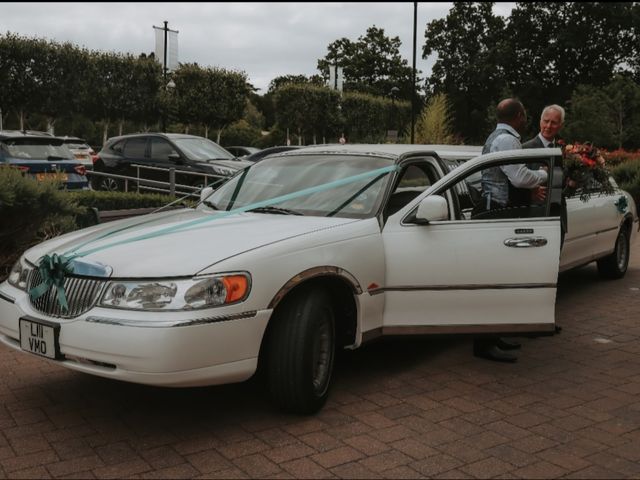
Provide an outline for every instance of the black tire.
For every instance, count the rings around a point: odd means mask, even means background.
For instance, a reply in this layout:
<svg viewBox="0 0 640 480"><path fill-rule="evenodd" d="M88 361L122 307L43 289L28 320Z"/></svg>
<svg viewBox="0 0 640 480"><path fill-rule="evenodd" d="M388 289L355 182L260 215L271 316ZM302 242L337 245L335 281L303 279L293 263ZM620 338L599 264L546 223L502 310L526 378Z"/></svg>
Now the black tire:
<svg viewBox="0 0 640 480"><path fill-rule="evenodd" d="M628 267L630 252L630 248L629 229L623 226L620 230L616 239L615 249L612 254L597 261L597 265L599 274L602 278L611 279L618 279L624 277Z"/></svg>
<svg viewBox="0 0 640 480"><path fill-rule="evenodd" d="M335 355L335 319L329 295L321 289L304 288L297 292L282 305L273 319L274 323L268 339L267 362L267 380L272 399L280 409L292 413L311 414L317 412L324 404L328 396Z"/></svg>

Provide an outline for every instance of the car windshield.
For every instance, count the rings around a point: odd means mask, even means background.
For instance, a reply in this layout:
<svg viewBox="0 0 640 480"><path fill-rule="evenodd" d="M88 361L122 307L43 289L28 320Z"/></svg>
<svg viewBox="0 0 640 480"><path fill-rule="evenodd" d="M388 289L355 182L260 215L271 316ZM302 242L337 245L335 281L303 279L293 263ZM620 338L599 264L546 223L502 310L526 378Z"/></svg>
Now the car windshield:
<svg viewBox="0 0 640 480"><path fill-rule="evenodd" d="M49 143L36 141L31 141L27 139L21 139L13 140L9 139L4 142L5 148L7 149L9 156L17 159L32 160L45 160L50 159L71 160L75 159L72 153L66 145L53 145Z"/></svg>
<svg viewBox="0 0 640 480"><path fill-rule="evenodd" d="M227 182L206 200L206 204L217 210L232 210L318 186L317 191L271 204L266 208L261 208L255 211L270 213L291 213L315 216L333 216L351 218L366 218L374 215L379 206L389 174L374 175L328 189L323 189L321 185L394 165L392 159L366 156L352 156L341 154L329 155L292 155L267 159L248 168Z"/></svg>
<svg viewBox="0 0 640 480"><path fill-rule="evenodd" d="M230 160L234 160L235 157L227 151L212 141L204 138L180 138L172 140L180 148L189 159L202 161L218 159Z"/></svg>

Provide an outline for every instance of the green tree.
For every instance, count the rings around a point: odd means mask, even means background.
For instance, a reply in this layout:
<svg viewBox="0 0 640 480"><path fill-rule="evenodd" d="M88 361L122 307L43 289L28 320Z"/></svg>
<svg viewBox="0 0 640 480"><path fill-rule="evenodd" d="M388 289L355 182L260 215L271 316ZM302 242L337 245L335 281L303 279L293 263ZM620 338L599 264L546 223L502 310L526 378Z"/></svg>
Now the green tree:
<svg viewBox="0 0 640 480"><path fill-rule="evenodd" d="M311 134L313 143L317 143L318 133L324 137L330 132L334 132L341 123L338 106L340 97L339 93L324 87L320 87L308 84L296 84L290 83L281 87L275 92L276 116L278 127L284 130L288 129L297 133L299 144L303 144L303 134Z"/></svg>
<svg viewBox="0 0 640 480"><path fill-rule="evenodd" d="M40 107L40 80L37 73L37 67L45 63L48 50L48 45L45 40L25 38L11 33L0 37L0 86L0 107L5 115L10 112L14 112L17 116L19 121L19 127L22 131L25 127L25 117L28 112L37 112Z"/></svg>
<svg viewBox="0 0 640 480"><path fill-rule="evenodd" d="M601 87L607 84L622 64L631 62L634 46L637 42L632 30L633 4L620 2L519 2L510 15L504 38L501 44L505 78L510 89L521 98L533 117L537 117L545 106L553 103L564 104L571 96L578 85L591 85Z"/></svg>
<svg viewBox="0 0 640 480"><path fill-rule="evenodd" d="M487 122L486 113L489 107L497 104L499 93L504 89L504 70L500 61L500 46L504 36L504 22L502 18L493 14L493 3L489 2L474 3L470 2L457 2L450 10L446 18L434 20L427 25L423 50L423 59L436 52L438 56L427 83L428 88L433 94L444 93L452 104L452 108L455 112L454 129L459 132L470 142L479 143L483 141L493 126Z"/></svg>
<svg viewBox="0 0 640 480"><path fill-rule="evenodd" d="M580 85L576 89L570 100L565 123L562 134L568 142L578 141L582 142L589 141L600 147L609 147L615 144L614 128L609 115L609 100L603 90L589 85Z"/></svg>
<svg viewBox="0 0 640 480"><path fill-rule="evenodd" d="M176 85L175 92L172 92L175 104L177 118L183 123L204 126L206 138L210 128L217 129L217 141L220 142L222 130L233 122L241 119L244 112L246 100L251 90L246 80L246 74L215 68L203 68L195 64L184 64L174 72L173 78Z"/></svg>
<svg viewBox="0 0 640 480"><path fill-rule="evenodd" d="M408 64L407 60L401 57L399 49L402 44L398 36L390 38L385 35L384 29L374 26L368 28L366 34L360 37L354 42L346 38L342 38L333 42L327 47L328 53L324 58L318 60L317 67L321 72L324 79L329 80L329 67L336 64L343 67L344 91L356 91L381 96L388 96L394 86L400 89L398 97L406 100L410 100L414 91L412 80L412 69Z"/></svg>

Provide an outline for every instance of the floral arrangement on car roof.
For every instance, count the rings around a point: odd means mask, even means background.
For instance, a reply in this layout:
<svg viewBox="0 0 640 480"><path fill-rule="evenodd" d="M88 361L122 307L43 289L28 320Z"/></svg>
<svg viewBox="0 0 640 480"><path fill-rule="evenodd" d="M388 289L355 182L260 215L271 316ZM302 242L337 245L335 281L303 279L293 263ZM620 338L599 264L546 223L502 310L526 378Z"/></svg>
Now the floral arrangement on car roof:
<svg viewBox="0 0 640 480"><path fill-rule="evenodd" d="M562 194L566 196L571 196L579 192L581 201L586 202L594 194L604 193L609 195L614 193L614 187L610 180L610 171L606 168L604 158L600 153L598 149L589 142L581 143L566 144L562 141L557 142L562 149L563 155L565 186Z"/></svg>

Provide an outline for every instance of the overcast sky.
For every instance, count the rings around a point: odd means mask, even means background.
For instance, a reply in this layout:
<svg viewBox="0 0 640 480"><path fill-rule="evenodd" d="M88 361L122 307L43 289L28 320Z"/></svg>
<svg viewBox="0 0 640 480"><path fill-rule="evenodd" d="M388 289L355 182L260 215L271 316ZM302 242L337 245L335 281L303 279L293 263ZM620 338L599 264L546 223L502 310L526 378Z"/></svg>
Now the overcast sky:
<svg viewBox="0 0 640 480"><path fill-rule="evenodd" d="M155 47L154 25L162 27L166 19L169 29L178 30L179 63L196 62L202 66L218 67L247 72L248 80L264 94L272 78L288 74L317 74L317 61L325 56L330 43L342 37L355 41L372 25L383 28L388 37L398 36L402 42L401 53L411 67L412 61L414 2L308 3L246 3L236 2L214 3L0 3L0 31L62 42L68 41L91 50L111 51L136 55L153 52ZM416 68L426 75L436 58L420 59L426 24L433 19L445 18L452 3L419 3L418 7ZM494 12L507 17L514 3L497 3Z"/></svg>

